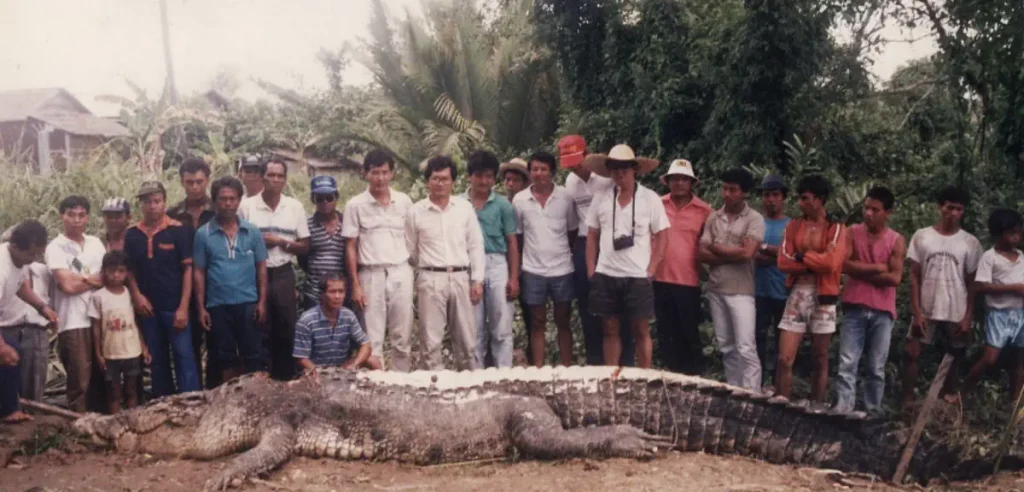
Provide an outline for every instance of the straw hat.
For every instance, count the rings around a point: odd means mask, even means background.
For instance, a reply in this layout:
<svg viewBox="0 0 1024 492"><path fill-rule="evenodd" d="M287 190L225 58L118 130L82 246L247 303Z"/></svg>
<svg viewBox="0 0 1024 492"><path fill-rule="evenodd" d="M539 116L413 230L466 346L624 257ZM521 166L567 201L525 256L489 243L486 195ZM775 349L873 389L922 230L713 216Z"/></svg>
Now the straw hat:
<svg viewBox="0 0 1024 492"><path fill-rule="evenodd" d="M693 170L692 163L685 159L677 159L672 161L666 173L660 178L663 184L667 184L668 177L675 175L680 175L688 177L695 181L699 181Z"/></svg>
<svg viewBox="0 0 1024 492"><path fill-rule="evenodd" d="M597 175L607 177L609 174L608 161L631 162L635 163L635 169L638 174L642 174L650 172L657 168L660 164L658 160L644 157L637 157L632 148L624 144L618 144L611 149L607 154L590 154L584 160L584 165Z"/></svg>
<svg viewBox="0 0 1024 492"><path fill-rule="evenodd" d="M526 161L520 158L514 158L506 162L502 163L498 171L498 178L504 179L505 172L512 171L523 175L527 182L531 181L528 168Z"/></svg>

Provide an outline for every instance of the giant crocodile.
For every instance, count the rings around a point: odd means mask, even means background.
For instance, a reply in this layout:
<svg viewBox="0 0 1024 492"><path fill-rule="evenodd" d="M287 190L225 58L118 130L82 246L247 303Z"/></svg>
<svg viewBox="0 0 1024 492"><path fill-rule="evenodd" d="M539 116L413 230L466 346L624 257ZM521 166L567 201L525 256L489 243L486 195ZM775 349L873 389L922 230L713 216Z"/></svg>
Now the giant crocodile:
<svg viewBox="0 0 1024 492"><path fill-rule="evenodd" d="M743 455L778 463L793 463L890 476L902 447L902 434L888 424L865 419L863 414L824 411L709 380L662 371L611 367L494 369L459 372L358 372L326 368L314 376L286 383L275 381L261 373L240 377L215 389L166 397L111 416L89 414L73 422L74 430L116 450L206 460L238 453L223 472L207 481L207 488L222 488L243 478L270 471L295 455L349 459L395 460L423 464L495 458L518 454L545 459L581 456L650 458L660 449ZM955 455L942 447L924 443L916 454L910 469L919 477L956 469Z"/></svg>

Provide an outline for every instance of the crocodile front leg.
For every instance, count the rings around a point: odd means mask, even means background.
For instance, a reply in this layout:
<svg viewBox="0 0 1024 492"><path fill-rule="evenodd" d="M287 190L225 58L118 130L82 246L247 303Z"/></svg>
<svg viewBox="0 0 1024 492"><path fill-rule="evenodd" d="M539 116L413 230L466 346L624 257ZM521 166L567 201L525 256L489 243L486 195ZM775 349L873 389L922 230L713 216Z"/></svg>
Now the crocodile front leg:
<svg viewBox="0 0 1024 492"><path fill-rule="evenodd" d="M617 425L566 430L562 426L560 420L548 406L541 401L531 400L516 402L507 416L506 429L513 445L521 452L527 455L544 459L558 459L572 457L621 457L645 459L654 457L658 447L670 448L672 437L652 435L629 425Z"/></svg>
<svg viewBox="0 0 1024 492"><path fill-rule="evenodd" d="M270 470L279 466L288 460L292 455L296 440L296 432L294 426L277 417L270 417L259 423L260 439L256 446L231 460L226 469L206 483L205 490L224 490L236 479L244 479Z"/></svg>

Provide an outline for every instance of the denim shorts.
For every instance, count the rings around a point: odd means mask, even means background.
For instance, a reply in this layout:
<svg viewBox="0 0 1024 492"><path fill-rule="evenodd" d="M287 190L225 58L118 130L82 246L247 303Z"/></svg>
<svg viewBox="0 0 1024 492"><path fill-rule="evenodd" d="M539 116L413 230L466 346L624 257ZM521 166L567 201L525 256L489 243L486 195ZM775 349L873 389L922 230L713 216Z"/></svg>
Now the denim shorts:
<svg viewBox="0 0 1024 492"><path fill-rule="evenodd" d="M985 343L994 348L1003 349L1008 343L1017 348L1024 348L1024 313L1024 309L1016 308L1009 309L989 309L985 321Z"/></svg>
<svg viewBox="0 0 1024 492"><path fill-rule="evenodd" d="M106 359L105 364L104 380L108 382L116 382L121 385L125 377L136 377L141 374L142 366L140 357L126 359Z"/></svg>
<svg viewBox="0 0 1024 492"><path fill-rule="evenodd" d="M574 296L573 277L572 273L561 276L547 277L523 271L521 278L521 286L522 298L528 306L545 306L549 297L555 303L570 303Z"/></svg>

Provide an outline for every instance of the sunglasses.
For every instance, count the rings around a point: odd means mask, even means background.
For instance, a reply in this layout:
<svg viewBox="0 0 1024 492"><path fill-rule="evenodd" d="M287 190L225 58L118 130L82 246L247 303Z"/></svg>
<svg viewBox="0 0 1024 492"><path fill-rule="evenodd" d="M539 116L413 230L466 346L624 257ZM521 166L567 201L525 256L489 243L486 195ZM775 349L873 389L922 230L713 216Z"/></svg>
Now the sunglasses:
<svg viewBox="0 0 1024 492"><path fill-rule="evenodd" d="M315 203L326 203L335 201L336 197L332 194L333 195L314 195L313 199Z"/></svg>

